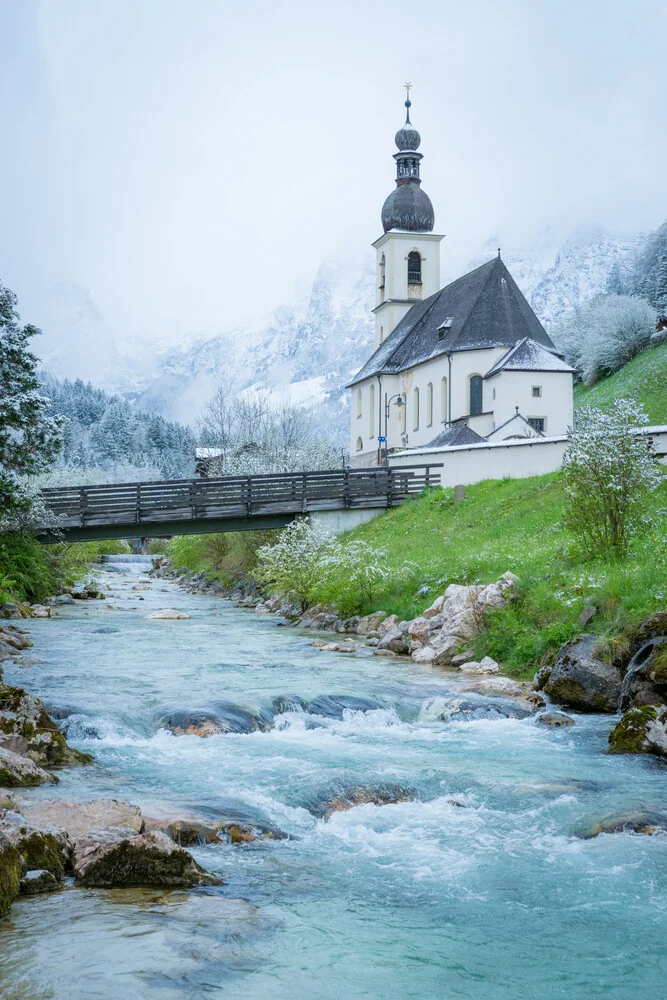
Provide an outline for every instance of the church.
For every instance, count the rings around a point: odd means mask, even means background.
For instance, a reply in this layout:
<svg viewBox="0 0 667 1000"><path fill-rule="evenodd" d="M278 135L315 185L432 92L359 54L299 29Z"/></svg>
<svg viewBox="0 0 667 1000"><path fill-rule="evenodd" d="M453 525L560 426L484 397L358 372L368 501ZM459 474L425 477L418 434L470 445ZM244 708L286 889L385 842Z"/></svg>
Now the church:
<svg viewBox="0 0 667 1000"><path fill-rule="evenodd" d="M411 122L409 88L407 84L406 121L395 137L396 186L384 203L381 216L384 233L373 245L376 251L375 352L351 382L350 464L359 468L382 462L388 455L423 447L445 448L515 439L550 438L565 435L573 419L573 369L566 364L505 265L499 252L497 257L440 288L440 246L444 237L433 232L435 221L432 203L421 187L421 136Z"/></svg>

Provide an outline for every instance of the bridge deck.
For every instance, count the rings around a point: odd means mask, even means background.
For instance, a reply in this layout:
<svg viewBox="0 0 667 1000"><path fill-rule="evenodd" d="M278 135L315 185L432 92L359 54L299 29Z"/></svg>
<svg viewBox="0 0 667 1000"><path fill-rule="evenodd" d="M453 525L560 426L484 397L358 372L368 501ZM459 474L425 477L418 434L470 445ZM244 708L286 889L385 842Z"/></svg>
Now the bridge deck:
<svg viewBox="0 0 667 1000"><path fill-rule="evenodd" d="M389 507L399 504L425 488L439 484L438 464L396 469L379 468L229 477L44 489L41 493L46 506L58 519L59 530L65 538L85 540L115 537L200 533L285 526L296 515L314 511ZM40 537L46 542L58 540L58 536L46 528Z"/></svg>

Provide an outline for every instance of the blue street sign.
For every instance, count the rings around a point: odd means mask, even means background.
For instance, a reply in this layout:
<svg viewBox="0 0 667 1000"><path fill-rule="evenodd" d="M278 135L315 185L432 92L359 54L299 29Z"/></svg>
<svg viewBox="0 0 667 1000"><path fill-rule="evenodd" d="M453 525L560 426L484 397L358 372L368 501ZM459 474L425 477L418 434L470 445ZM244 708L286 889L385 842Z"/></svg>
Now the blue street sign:
<svg viewBox="0 0 667 1000"><path fill-rule="evenodd" d="M378 437L378 441L381 443L386 441L386 437L381 435L379 436Z"/></svg>

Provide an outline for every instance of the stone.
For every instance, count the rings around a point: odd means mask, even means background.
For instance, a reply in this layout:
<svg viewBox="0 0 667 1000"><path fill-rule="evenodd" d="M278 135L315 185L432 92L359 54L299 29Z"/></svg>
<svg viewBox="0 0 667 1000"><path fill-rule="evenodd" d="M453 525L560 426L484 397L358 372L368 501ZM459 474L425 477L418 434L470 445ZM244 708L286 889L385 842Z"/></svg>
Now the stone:
<svg viewBox="0 0 667 1000"><path fill-rule="evenodd" d="M378 650L388 650L395 653L405 655L409 653L410 648L409 644L400 631L396 630L387 632L378 642Z"/></svg>
<svg viewBox="0 0 667 1000"><path fill-rule="evenodd" d="M399 619L396 614L392 614L383 620L378 627L378 630L382 636L391 632L399 631Z"/></svg>
<svg viewBox="0 0 667 1000"><path fill-rule="evenodd" d="M353 653L357 650L353 643L345 643L333 642L331 643L325 643L319 647L320 651L330 652Z"/></svg>
<svg viewBox="0 0 667 1000"><path fill-rule="evenodd" d="M393 657L399 655L393 651L389 649L376 649L372 652L374 656L378 656Z"/></svg>
<svg viewBox="0 0 667 1000"><path fill-rule="evenodd" d="M575 725L574 720L569 716L560 712L555 711L553 712L546 712L537 716L536 721L540 725L557 728L560 727L569 727Z"/></svg>
<svg viewBox="0 0 667 1000"><path fill-rule="evenodd" d="M472 650L469 649L461 653L458 653L451 658L451 663L452 667L460 667L464 664L471 660L472 656Z"/></svg>
<svg viewBox="0 0 667 1000"><path fill-rule="evenodd" d="M578 622L580 627L585 628L595 616L598 612L598 608L594 605L588 605L582 612L579 617Z"/></svg>
<svg viewBox="0 0 667 1000"><path fill-rule="evenodd" d="M49 606L38 604L34 604L36 605L31 605L30 609L33 617L38 618L51 618L51 609Z"/></svg>
<svg viewBox="0 0 667 1000"><path fill-rule="evenodd" d="M71 594L66 593L61 595L47 599L46 604L53 606L74 605L75 601Z"/></svg>
<svg viewBox="0 0 667 1000"><path fill-rule="evenodd" d="M431 646L421 646L421 647L412 651L411 658L415 663L433 663L436 656L436 652Z"/></svg>
<svg viewBox="0 0 667 1000"><path fill-rule="evenodd" d="M73 868L77 881L83 885L106 887L125 885L149 885L172 886L221 885L221 880L206 871L197 864L188 852L176 845L166 834L156 830L140 833L123 826L94 830L77 838L74 845Z"/></svg>
<svg viewBox="0 0 667 1000"><path fill-rule="evenodd" d="M443 595L435 599L432 605L423 612L423 618L432 618L440 614L445 599Z"/></svg>
<svg viewBox="0 0 667 1000"><path fill-rule="evenodd" d="M548 680L544 686L545 691L553 701L584 712L616 712L621 690L621 673L619 668L596 658L593 653L597 640L596 636L584 634L565 643L559 650Z"/></svg>
<svg viewBox="0 0 667 1000"><path fill-rule="evenodd" d="M21 878L20 885L20 894L29 896L57 891L63 888L57 878L49 871L45 869L30 870Z"/></svg>
<svg viewBox="0 0 667 1000"><path fill-rule="evenodd" d="M137 806L123 800L111 799L99 799L80 803L52 800L37 801L21 804L21 814L32 827L45 828L54 827L64 832L73 840L94 830L105 827L123 827L139 832L143 829L143 821L140 810Z"/></svg>
<svg viewBox="0 0 667 1000"><path fill-rule="evenodd" d="M0 917L4 916L9 910L13 901L19 895L21 876L18 850L7 841L8 840L0 833Z"/></svg>
<svg viewBox="0 0 667 1000"><path fill-rule="evenodd" d="M667 637L662 636L650 639L642 645L631 659L622 683L619 707L622 712L631 706L667 704Z"/></svg>
<svg viewBox="0 0 667 1000"><path fill-rule="evenodd" d="M188 614L175 609L163 609L144 616L146 619L157 620L181 620L191 618Z"/></svg>
<svg viewBox="0 0 667 1000"><path fill-rule="evenodd" d="M369 805L382 806L415 800L415 795L413 791L399 787L394 787L375 789L356 787L319 804L313 809L315 815L327 821L334 813L349 810L360 805Z"/></svg>
<svg viewBox="0 0 667 1000"><path fill-rule="evenodd" d="M507 677L500 676L498 677L485 677L468 684L461 690L466 691L473 691L480 694L496 697L515 697L523 698L528 689L522 683Z"/></svg>
<svg viewBox="0 0 667 1000"><path fill-rule="evenodd" d="M64 736L56 724L46 711L42 702L19 687L11 687L0 684L0 746L15 753L28 757L38 765L48 767L85 764L91 761L92 757L69 747Z"/></svg>
<svg viewBox="0 0 667 1000"><path fill-rule="evenodd" d="M20 755L0 746L0 787L8 788L23 787L33 787L47 782L56 783L58 779L54 775L40 767L29 758Z"/></svg>
<svg viewBox="0 0 667 1000"><path fill-rule="evenodd" d="M497 662L487 655L480 661L469 661L461 665L460 669L462 673L471 674L495 674L499 673L500 668Z"/></svg>
<svg viewBox="0 0 667 1000"><path fill-rule="evenodd" d="M424 617L419 617L409 622L409 636L414 641L424 641L429 635L431 630L429 620Z"/></svg>
<svg viewBox="0 0 667 1000"><path fill-rule="evenodd" d="M367 639L363 645L367 647L377 647L379 642L380 641L376 638L369 638L371 639Z"/></svg>
<svg viewBox="0 0 667 1000"><path fill-rule="evenodd" d="M227 702L218 702L209 710L177 710L159 719L156 727L169 730L175 736L193 735L201 737L233 733L247 733L270 728L273 719L266 719L249 711L236 704Z"/></svg>
<svg viewBox="0 0 667 1000"><path fill-rule="evenodd" d="M582 824L576 832L578 836L587 839L594 838L602 834L633 833L652 835L657 832L667 830L667 814L655 811L643 810L636 810L625 813L611 813L589 824Z"/></svg>
<svg viewBox="0 0 667 1000"><path fill-rule="evenodd" d="M51 872L55 877L60 878L69 867L72 845L66 833L49 824L39 828L30 824L22 813L14 809L5 811L0 819L0 833L17 849L22 872L35 869L45 869Z"/></svg>
<svg viewBox="0 0 667 1000"><path fill-rule="evenodd" d="M360 618L357 624L356 632L360 635L365 635L378 629L381 623L388 617L387 612L380 610Z"/></svg>
<svg viewBox="0 0 667 1000"><path fill-rule="evenodd" d="M667 755L667 706L642 705L628 709L610 733L608 750L609 754L632 754L651 753L662 757Z"/></svg>
<svg viewBox="0 0 667 1000"><path fill-rule="evenodd" d="M5 602L0 608L0 617L7 619L19 619L23 618L20 608L12 602Z"/></svg>

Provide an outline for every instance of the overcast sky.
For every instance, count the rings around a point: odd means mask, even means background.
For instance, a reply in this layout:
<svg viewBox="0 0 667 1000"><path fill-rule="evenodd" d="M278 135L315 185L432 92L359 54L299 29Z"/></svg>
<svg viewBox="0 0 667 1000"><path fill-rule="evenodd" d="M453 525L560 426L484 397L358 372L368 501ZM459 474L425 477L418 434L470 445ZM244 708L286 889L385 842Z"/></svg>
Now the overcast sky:
<svg viewBox="0 0 667 1000"><path fill-rule="evenodd" d="M0 159L0 278L20 295L23 317L48 326L49 293L60 282L87 287L104 314L141 336L242 324L292 297L311 278L324 255L346 243L362 249L380 234L379 208L394 184L393 136L403 119L403 80L412 80L413 120L422 133L422 184L435 205L437 232L446 233L442 268L450 278L463 269L484 240L495 234L510 245L520 243L545 223L562 228L598 222L616 232L652 229L667 217L665 82L667 6L663 0L425 0L408 2L281 0L0 0L2 152Z"/></svg>

